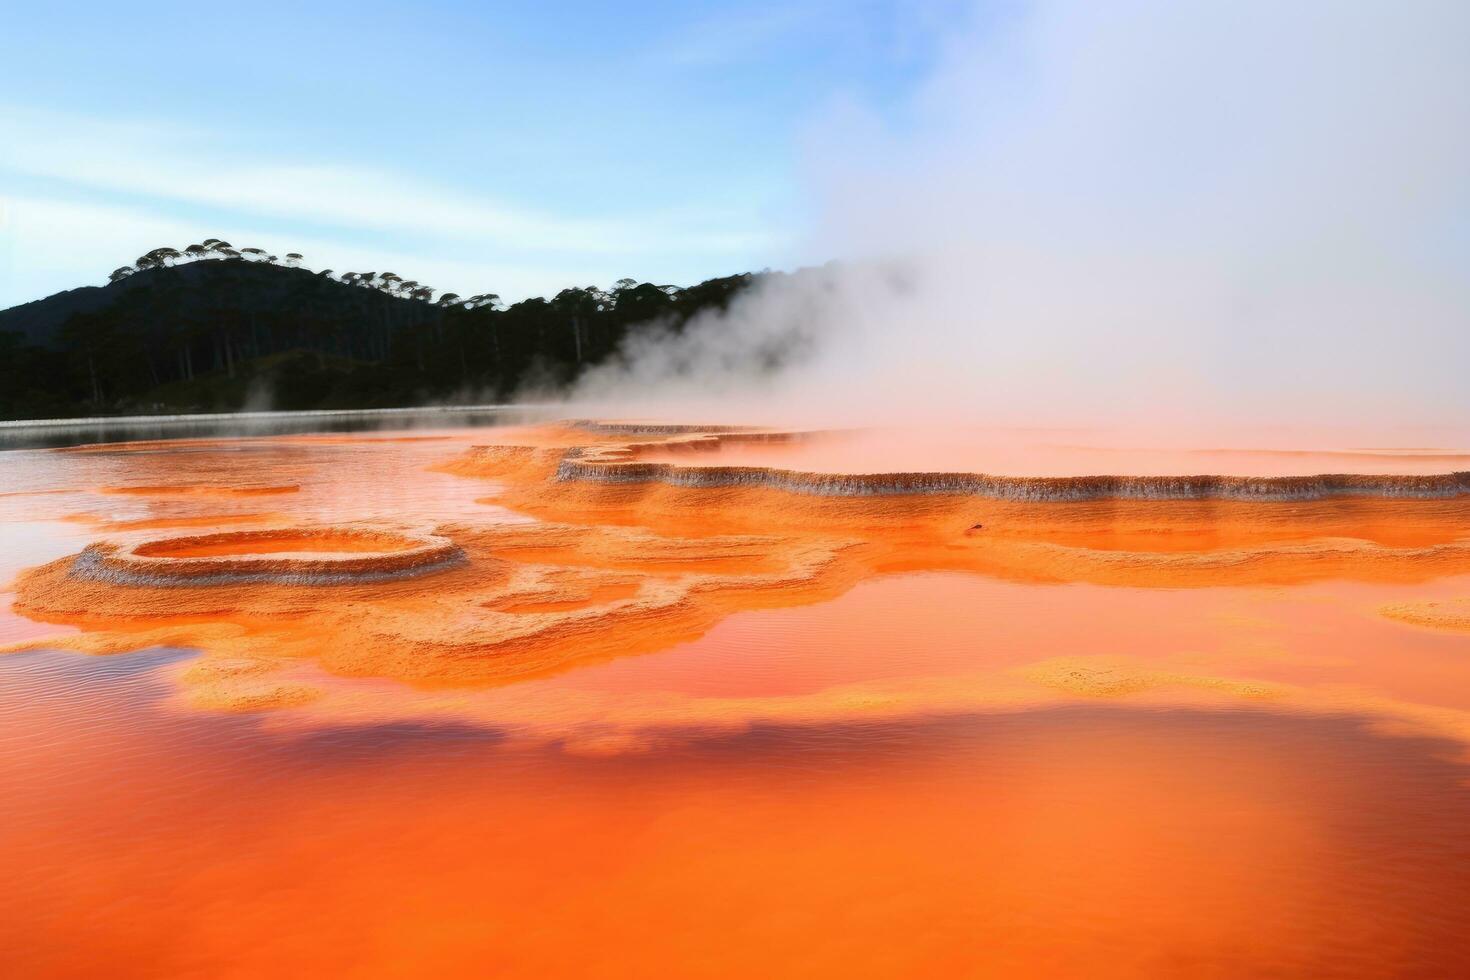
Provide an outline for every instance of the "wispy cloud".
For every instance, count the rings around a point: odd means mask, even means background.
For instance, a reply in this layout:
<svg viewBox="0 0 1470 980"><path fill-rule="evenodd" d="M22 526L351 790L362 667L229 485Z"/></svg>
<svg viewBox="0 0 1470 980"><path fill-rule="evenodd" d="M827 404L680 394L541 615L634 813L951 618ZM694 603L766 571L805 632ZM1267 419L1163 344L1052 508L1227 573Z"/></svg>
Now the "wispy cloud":
<svg viewBox="0 0 1470 980"><path fill-rule="evenodd" d="M419 276L437 275L447 289L492 289L515 296L626 275L670 276L665 270L697 270L699 275L734 271L781 246L778 237L732 209L673 207L595 220L515 206L386 170L332 161L306 162L245 156L228 151L221 135L179 127L0 108L0 175L10 174L12 191L2 197L12 217L0 230L10 254L0 302L9 303L44 295L36 290L95 281L148 246L228 233L290 250L313 252L339 266L387 267L390 263Z"/></svg>
<svg viewBox="0 0 1470 980"><path fill-rule="evenodd" d="M436 187L400 174L337 162L300 163L265 159L237 159L214 148L220 140L207 133L156 126L120 123L10 109L0 111L0 128L7 136L0 144L0 169L99 189L221 208L245 214L315 221L344 227L465 238L496 238L526 249L620 252L667 249L719 252L759 246L767 236L752 228L700 228L695 221L642 216L637 220L587 220L540 212Z"/></svg>
<svg viewBox="0 0 1470 980"><path fill-rule="evenodd" d="M161 244L181 245L215 235L241 246L253 246L276 252L301 251L312 269L392 271L442 289L464 293L494 291L511 301L531 295L548 295L570 285L607 285L626 273L626 263L605 256L574 256L552 265L485 257L460 249L410 251L389 246L366 246L323 236L289 234L260 223L167 217L138 207L21 194L3 198L0 209L0 309L76 286L100 284L112 269Z"/></svg>

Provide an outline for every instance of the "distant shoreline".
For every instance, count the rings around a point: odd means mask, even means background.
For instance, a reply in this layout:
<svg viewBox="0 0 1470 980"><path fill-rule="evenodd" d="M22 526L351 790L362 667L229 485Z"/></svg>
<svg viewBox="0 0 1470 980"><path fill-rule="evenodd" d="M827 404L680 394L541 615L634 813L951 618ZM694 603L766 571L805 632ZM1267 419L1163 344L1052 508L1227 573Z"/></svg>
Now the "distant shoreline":
<svg viewBox="0 0 1470 980"><path fill-rule="evenodd" d="M0 420L0 429L53 428L172 424L186 424L204 422L266 421L287 421L317 418L384 417L423 415L449 415L533 411L551 406L532 403L507 403L503 404L354 409L316 409L310 410L194 413L15 420Z"/></svg>

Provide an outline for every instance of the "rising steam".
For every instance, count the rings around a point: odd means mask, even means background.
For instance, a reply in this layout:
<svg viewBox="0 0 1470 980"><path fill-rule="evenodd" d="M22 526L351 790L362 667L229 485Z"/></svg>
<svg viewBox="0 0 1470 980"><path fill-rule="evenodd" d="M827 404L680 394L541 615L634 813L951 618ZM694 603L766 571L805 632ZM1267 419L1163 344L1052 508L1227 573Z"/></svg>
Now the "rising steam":
<svg viewBox="0 0 1470 980"><path fill-rule="evenodd" d="M701 318L676 337L653 328L630 341L621 360L585 378L576 395L630 413L834 423L914 421L935 417L999 424L1157 423L1196 426L1288 420L1313 424L1470 423L1470 55L1470 5L1459 2L1056 2L1032 3L1017 19L959 30L899 120L849 105L823 122L811 138L811 195L819 215L809 249L839 262L791 275L769 277L722 315Z"/></svg>

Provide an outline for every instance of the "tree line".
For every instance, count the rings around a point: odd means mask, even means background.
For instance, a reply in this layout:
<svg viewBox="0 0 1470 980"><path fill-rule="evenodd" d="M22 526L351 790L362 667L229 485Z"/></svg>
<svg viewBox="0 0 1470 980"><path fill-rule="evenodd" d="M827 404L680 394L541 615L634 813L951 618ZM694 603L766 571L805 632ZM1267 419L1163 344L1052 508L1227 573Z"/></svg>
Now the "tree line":
<svg viewBox="0 0 1470 980"><path fill-rule="evenodd" d="M179 250L166 246L153 249L137 258L133 264L120 267L109 274L109 283L118 283L141 271L158 268L169 268L184 262L212 259L232 259L269 264L283 264L289 268L301 268L305 258L301 253L286 253L284 260L257 247L236 248L230 243L216 238L208 238ZM406 280L392 272L347 272L339 274L328 268L316 274L349 285L377 289L386 293L425 302L433 301L438 290L414 280ZM497 294L483 294L462 298L457 293L445 292L436 301L444 307L462 306L471 309L500 302Z"/></svg>
<svg viewBox="0 0 1470 980"><path fill-rule="evenodd" d="M388 272L311 272L298 252L278 256L257 248L238 248L217 238L180 248L157 247L117 270L82 309L66 293L29 305L30 338L6 330L6 312L0 312L0 418L233 410L265 404L280 409L386 407L457 398L478 400L510 397L530 387L548 391L570 383L584 370L613 356L632 328L656 322L676 331L701 311L722 309L755 279L751 273L715 279L686 288L622 279L607 288L581 287L505 305L495 293L461 296Z"/></svg>

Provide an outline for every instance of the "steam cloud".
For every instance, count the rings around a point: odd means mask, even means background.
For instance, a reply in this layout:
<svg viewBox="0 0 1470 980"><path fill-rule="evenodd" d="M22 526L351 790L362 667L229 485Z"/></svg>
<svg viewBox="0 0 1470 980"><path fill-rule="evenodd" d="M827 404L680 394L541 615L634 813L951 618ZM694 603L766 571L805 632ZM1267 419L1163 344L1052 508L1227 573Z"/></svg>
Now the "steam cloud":
<svg viewBox="0 0 1470 980"><path fill-rule="evenodd" d="M1214 426L1227 423L1464 425L1470 412L1470 3L1448 2L1060 2L1035 2L1014 19L958 31L897 125L852 105L823 122L811 138L811 194L818 216L808 250L840 262L766 280L720 316L706 316L675 337L653 328L629 341L621 360L585 378L575 396L632 414L831 424L949 419L992 424Z"/></svg>

